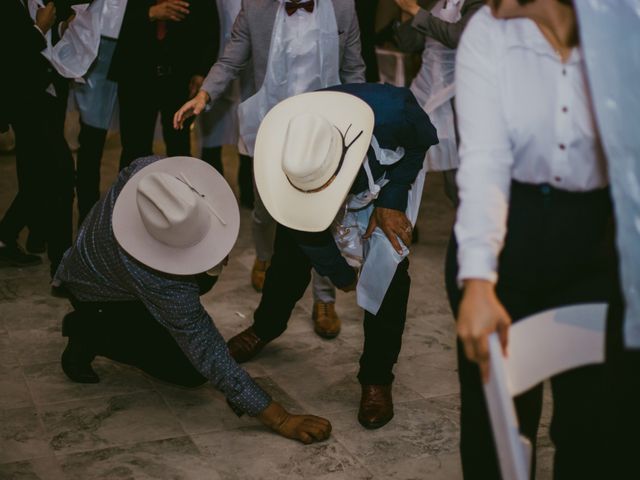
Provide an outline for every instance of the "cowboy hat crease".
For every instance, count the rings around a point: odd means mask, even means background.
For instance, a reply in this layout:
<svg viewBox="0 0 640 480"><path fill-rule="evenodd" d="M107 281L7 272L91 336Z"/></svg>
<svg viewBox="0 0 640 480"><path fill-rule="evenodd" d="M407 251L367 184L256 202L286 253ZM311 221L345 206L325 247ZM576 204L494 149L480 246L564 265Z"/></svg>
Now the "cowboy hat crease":
<svg viewBox="0 0 640 480"><path fill-rule="evenodd" d="M136 173L126 184L116 200L112 221L113 233L120 246L130 255L142 263L156 270L170 274L187 275L205 272L222 262L234 245L238 235L240 219L238 206L233 192L225 180L214 168L202 161L191 157L170 157L153 163Z"/></svg>

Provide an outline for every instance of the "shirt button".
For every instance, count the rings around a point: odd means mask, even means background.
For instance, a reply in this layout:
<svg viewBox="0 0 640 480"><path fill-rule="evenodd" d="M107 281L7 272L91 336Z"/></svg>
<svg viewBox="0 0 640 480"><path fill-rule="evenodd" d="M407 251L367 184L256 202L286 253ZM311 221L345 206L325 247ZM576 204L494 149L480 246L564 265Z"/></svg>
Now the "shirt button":
<svg viewBox="0 0 640 480"><path fill-rule="evenodd" d="M566 68L564 68L562 69L562 73L565 77L567 73Z"/></svg>
<svg viewBox="0 0 640 480"><path fill-rule="evenodd" d="M562 180L562 178L558 176L555 176L554 179L556 182L561 182Z"/></svg>
<svg viewBox="0 0 640 480"><path fill-rule="evenodd" d="M564 106L562 109L562 111L563 113L567 113L568 111L568 107Z"/></svg>
<svg viewBox="0 0 640 480"><path fill-rule="evenodd" d="M561 144L563 143L559 144L560 151L561 150L565 150L566 148L565 144Z"/></svg>

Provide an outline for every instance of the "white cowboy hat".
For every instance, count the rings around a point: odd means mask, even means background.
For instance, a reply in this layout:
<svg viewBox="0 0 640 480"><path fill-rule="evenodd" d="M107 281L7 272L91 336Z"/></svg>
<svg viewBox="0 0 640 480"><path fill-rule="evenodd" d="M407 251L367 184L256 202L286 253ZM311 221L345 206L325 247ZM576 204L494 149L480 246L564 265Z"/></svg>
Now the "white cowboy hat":
<svg viewBox="0 0 640 480"><path fill-rule="evenodd" d="M340 92L323 91L302 94L286 99L271 109L262 122L257 135L254 160L254 172L257 189L266 208L276 221L293 229L312 232L322 231L329 227L345 199L369 149L374 125L374 113L367 103L355 96Z"/></svg>
<svg viewBox="0 0 640 480"><path fill-rule="evenodd" d="M211 269L222 262L232 248L238 236L240 219L238 206L234 194L225 180L215 169L203 161L189 157L170 157L155 162L143 168L127 181L116 201L112 221L113 233L120 246L129 254L142 263L158 271L179 275L187 275L201 273Z"/></svg>

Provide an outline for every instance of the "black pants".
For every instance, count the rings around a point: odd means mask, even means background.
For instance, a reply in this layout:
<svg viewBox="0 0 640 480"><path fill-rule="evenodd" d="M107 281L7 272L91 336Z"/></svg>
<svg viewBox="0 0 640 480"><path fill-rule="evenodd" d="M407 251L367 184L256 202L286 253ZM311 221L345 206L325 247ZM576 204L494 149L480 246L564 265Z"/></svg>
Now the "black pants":
<svg viewBox="0 0 640 480"><path fill-rule="evenodd" d="M497 295L515 322L531 314L552 308L578 303L609 302L612 297L615 275L615 257L612 238L612 211L608 190L585 193L569 193L543 187L514 183L512 185L506 239L499 260ZM550 433L556 448L554 479L599 478L593 465L602 458L603 429L598 417L604 403L603 386L604 366L589 366L558 375L552 379L554 410ZM458 362L461 391L461 439L460 446L465 479L489 480L500 477L495 448L478 368L465 357L462 347L458 341ZM521 432L535 444L542 405L542 384L515 398ZM452 238L447 257L446 273L447 289L453 312L456 316L462 294L456 285L457 265L457 242ZM532 466L535 472L535 449Z"/></svg>
<svg viewBox="0 0 640 480"><path fill-rule="evenodd" d="M103 154L107 133L106 129L97 128L80 122L79 147L77 154L76 190L78 198L78 208L79 214L78 225L80 225L91 209L99 199L100 195L100 175L101 161Z"/></svg>
<svg viewBox="0 0 640 480"><path fill-rule="evenodd" d="M356 0L355 5L361 36L361 47L362 57L366 66L365 78L367 82L377 83L380 79L377 58L375 50L376 34L375 30L376 16L379 0Z"/></svg>
<svg viewBox="0 0 640 480"><path fill-rule="evenodd" d="M238 182L240 197L240 202L242 206L249 208L253 208L254 201L253 184L253 160L250 156L239 154L239 161ZM215 168L220 173L224 175L224 170L222 162L222 147L202 147L201 159Z"/></svg>
<svg viewBox="0 0 640 480"><path fill-rule="evenodd" d="M186 387L194 387L204 384L207 380L193 365L172 336L151 314L140 301L109 302L82 302L71 299L75 311L68 315L75 316L73 322L76 329L74 334L78 336L80 341L88 345L96 355L103 356L112 360L139 368L148 374L163 381ZM216 282L216 278L198 275L202 294L211 289Z"/></svg>
<svg viewBox="0 0 640 480"><path fill-rule="evenodd" d="M254 315L254 329L260 338L267 341L273 340L284 332L294 306L303 295L310 281L312 265L295 241L292 232L281 225L277 225L272 263L267 271L261 301ZM387 385L392 383L394 378L392 371L400 351L406 316L406 310L410 286L410 278L408 272L409 261L406 259L399 264L393 279L377 315L364 311L364 325L365 339L358 377L361 384L376 384Z"/></svg>
<svg viewBox="0 0 640 480"><path fill-rule="evenodd" d="M22 109L12 121L12 125L16 140L16 162L18 181L18 193L0 223L0 240L6 243L14 243L22 229L26 226L44 237L48 245L48 254L53 274L66 250L72 244L72 209L74 185L74 173L73 158L64 137L64 123L66 112L66 96L63 88L58 88L59 97L55 98L45 93L36 94L22 105Z"/></svg>
<svg viewBox="0 0 640 480"><path fill-rule="evenodd" d="M146 79L135 79L121 80L118 87L122 152L120 163L120 169L125 168L135 159L153 154L153 141L157 116L160 112L164 140L166 145L167 156L190 156L190 144L189 127L182 130L175 130L172 125L175 112L187 101L189 79L179 75L174 74Z"/></svg>

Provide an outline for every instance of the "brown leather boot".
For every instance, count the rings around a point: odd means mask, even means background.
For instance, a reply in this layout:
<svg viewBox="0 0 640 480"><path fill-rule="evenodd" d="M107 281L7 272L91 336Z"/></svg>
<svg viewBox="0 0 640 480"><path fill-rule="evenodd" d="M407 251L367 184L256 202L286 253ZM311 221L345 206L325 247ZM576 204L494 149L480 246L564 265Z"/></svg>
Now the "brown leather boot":
<svg viewBox="0 0 640 480"><path fill-rule="evenodd" d="M314 331L321 337L327 339L333 339L339 335L341 327L341 322L335 310L335 303L330 303L316 302L313 309L312 318L314 322Z"/></svg>
<svg viewBox="0 0 640 480"><path fill-rule="evenodd" d="M269 266L270 262L266 261L262 261L256 258L252 269L251 276L251 283L254 289L258 292L262 292L263 287L265 282L266 272Z"/></svg>
<svg viewBox="0 0 640 480"><path fill-rule="evenodd" d="M256 356L264 347L268 343L260 339L251 326L249 328L243 331L229 340L227 343L230 353L236 362L241 363L247 362Z"/></svg>
<svg viewBox="0 0 640 480"><path fill-rule="evenodd" d="M362 391L358 420L361 425L368 429L376 429L385 425L392 419L394 415L392 395L392 385L361 385Z"/></svg>

